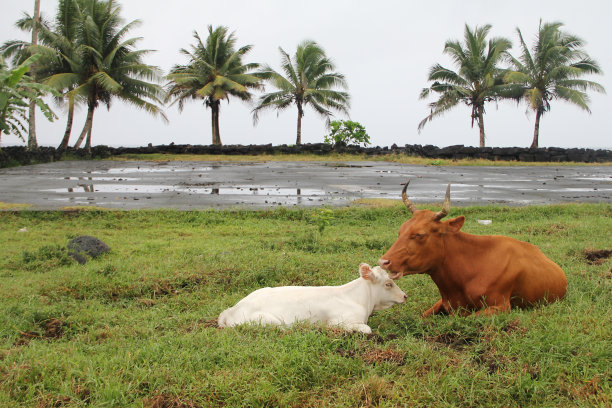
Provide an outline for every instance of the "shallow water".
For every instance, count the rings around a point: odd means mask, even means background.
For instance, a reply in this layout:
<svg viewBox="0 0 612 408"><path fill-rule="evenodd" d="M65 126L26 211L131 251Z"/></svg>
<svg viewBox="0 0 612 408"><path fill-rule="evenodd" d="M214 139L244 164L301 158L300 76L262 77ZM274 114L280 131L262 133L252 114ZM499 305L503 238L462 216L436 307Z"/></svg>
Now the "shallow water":
<svg viewBox="0 0 612 408"><path fill-rule="evenodd" d="M612 168L604 166L592 167L515 167L423 166L378 162L352 162L342 163L296 162L235 163L225 162L149 162L71 161L0 170L0 201L10 203L30 203L34 209L54 209L69 205L89 205L123 209L156 208L194 209L235 207L266 208L277 206L300 206L345 205L356 199L381 198L399 199L402 186L410 179L408 194L414 203L442 203L447 183L451 183L451 200L456 205L485 205L489 204L526 205L568 202L612 202Z"/></svg>

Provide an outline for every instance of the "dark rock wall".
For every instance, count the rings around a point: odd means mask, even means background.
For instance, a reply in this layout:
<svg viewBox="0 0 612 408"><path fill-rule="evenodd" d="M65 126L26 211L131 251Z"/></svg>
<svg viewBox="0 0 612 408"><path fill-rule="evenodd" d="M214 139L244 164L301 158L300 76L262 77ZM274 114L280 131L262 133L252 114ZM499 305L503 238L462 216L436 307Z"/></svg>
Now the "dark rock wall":
<svg viewBox="0 0 612 408"><path fill-rule="evenodd" d="M436 159L485 159L495 161L503 160L525 162L576 162L595 163L612 162L612 150L602 149L558 148L554 147L533 149L513 147L490 147L480 148L457 145L440 148L432 145L412 145L384 147L333 146L326 144L286 145L226 145L222 146L210 145L165 145L142 147L123 147L115 148L102 145L93 147L90 155L83 149L69 149L65 152L73 157L98 159L124 154L160 153L181 154L244 155L283 154L309 154L324 155L330 153L345 153L364 154L368 156L393 155L405 155ZM0 167L5 167L50 162L61 159L61 155L54 147L43 147L29 152L24 146L9 146L0 150Z"/></svg>

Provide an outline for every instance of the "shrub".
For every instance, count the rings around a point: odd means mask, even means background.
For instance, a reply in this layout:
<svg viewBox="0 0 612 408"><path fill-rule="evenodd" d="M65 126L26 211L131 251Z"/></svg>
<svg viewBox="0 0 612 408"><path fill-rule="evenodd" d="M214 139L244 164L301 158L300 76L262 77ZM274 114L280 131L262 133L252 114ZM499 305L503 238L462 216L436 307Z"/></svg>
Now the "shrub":
<svg viewBox="0 0 612 408"><path fill-rule="evenodd" d="M337 145L359 145L363 143L365 148L370 142L370 138L366 131L364 126L357 122L346 120L340 121L332 121L330 124L331 133L325 136L324 141L325 143Z"/></svg>

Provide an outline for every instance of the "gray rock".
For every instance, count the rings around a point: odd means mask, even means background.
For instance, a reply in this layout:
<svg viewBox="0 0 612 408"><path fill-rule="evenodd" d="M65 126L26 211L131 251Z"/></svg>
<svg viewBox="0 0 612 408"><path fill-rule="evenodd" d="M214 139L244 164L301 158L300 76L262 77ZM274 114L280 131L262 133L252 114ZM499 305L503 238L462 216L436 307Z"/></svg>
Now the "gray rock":
<svg viewBox="0 0 612 408"><path fill-rule="evenodd" d="M110 251L110 247L102 241L94 237L88 236L80 236L71 240L68 244L68 255L75 259L78 263L83 264L87 263L87 257L94 258L100 255Z"/></svg>

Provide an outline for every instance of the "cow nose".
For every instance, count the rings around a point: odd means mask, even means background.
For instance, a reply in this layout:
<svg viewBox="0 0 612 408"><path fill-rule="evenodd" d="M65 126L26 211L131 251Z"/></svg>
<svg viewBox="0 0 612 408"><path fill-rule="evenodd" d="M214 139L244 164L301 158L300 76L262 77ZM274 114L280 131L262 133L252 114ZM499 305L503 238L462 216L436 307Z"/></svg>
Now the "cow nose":
<svg viewBox="0 0 612 408"><path fill-rule="evenodd" d="M388 269L386 268L390 265L390 261L385 259L379 259L378 264L383 268Z"/></svg>
<svg viewBox="0 0 612 408"><path fill-rule="evenodd" d="M407 296L408 295L404 294L404 300L407 300Z"/></svg>

